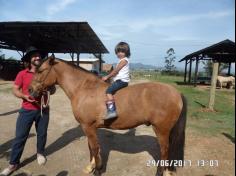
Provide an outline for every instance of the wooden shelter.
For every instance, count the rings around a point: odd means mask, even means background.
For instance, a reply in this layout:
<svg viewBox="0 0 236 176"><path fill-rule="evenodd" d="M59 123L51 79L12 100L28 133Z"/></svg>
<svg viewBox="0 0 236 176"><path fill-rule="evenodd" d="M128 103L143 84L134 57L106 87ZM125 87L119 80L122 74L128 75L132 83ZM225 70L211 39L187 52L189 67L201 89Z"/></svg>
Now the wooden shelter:
<svg viewBox="0 0 236 176"><path fill-rule="evenodd" d="M77 65L79 65L79 57L81 53L87 53L95 55L100 61L100 71L102 68L102 54L108 53L108 51L104 45L90 26L87 22L0 22L0 49L6 49L18 51L23 56L26 50L30 46L34 46L41 50L42 52L47 53L70 53L73 63L74 61L74 55L77 54Z"/></svg>
<svg viewBox="0 0 236 176"><path fill-rule="evenodd" d="M190 54L186 56L178 62L186 61L185 62L185 71L184 82L187 82L187 74L188 76L188 83L191 83L192 77L192 66L194 61L195 61L195 65L194 82L195 87L197 84L197 77L198 73L199 61L204 60L211 60L214 62L223 63L227 63L229 64L228 71L229 76L231 73L231 63L234 63L235 61L235 42L232 41L227 39L227 40L222 41L213 45ZM189 71L188 68L188 64L189 66Z"/></svg>
<svg viewBox="0 0 236 176"><path fill-rule="evenodd" d="M215 44L206 48L200 50L186 56L178 62L186 61L185 62L185 71L184 82L186 82L187 72L187 67L189 63L188 82L191 83L192 69L192 63L194 60L196 64L195 69L194 79L194 83L195 87L197 85L197 81L198 69L199 61L204 60L212 60L213 62L213 69L211 81L211 85L210 92L208 108L211 110L214 110L215 98L215 93L217 78L218 73L219 69L219 64L222 63L227 63L229 64L228 71L229 76L231 72L231 63L235 63L235 42L232 41L227 39L221 42Z"/></svg>

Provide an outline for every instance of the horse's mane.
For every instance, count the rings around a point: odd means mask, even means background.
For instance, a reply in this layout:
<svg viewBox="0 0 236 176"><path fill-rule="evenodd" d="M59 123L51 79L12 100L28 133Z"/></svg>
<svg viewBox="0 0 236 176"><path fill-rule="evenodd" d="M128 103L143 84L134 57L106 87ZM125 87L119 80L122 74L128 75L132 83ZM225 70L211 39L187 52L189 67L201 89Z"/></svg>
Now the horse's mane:
<svg viewBox="0 0 236 176"><path fill-rule="evenodd" d="M95 78L92 80L96 81L94 80L98 81L108 84L110 83L105 82L100 79L98 75L96 75L93 73L80 66L77 66L67 61L63 60L59 58L55 58L58 60L73 68L74 69L78 70L90 75L91 76L93 77L91 78Z"/></svg>
<svg viewBox="0 0 236 176"><path fill-rule="evenodd" d="M64 63L72 67L81 71L83 71L92 75L97 76L95 75L89 71L80 66L77 66L67 61L63 60L59 58L55 58L58 60L59 60Z"/></svg>
<svg viewBox="0 0 236 176"><path fill-rule="evenodd" d="M98 77L100 76L96 75L93 73L87 70L80 66L75 65L67 61L63 60L59 58L54 58L57 60L61 62L66 64L67 65L72 68L83 72L89 75L93 78L94 82L95 80L97 81L99 81L104 82ZM46 62L50 57L48 57L42 60L44 61L40 64L42 65L42 63Z"/></svg>

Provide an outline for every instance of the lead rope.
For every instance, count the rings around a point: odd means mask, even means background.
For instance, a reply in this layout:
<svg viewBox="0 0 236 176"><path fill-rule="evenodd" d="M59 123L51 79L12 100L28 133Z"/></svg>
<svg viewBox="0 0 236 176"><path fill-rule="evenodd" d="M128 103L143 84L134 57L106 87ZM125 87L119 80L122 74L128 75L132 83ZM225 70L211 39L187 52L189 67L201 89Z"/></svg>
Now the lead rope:
<svg viewBox="0 0 236 176"><path fill-rule="evenodd" d="M43 108L44 108L48 107L50 100L50 91L47 91L47 101L45 104L45 97L44 96L46 95L42 95L41 100L41 117L43 117Z"/></svg>

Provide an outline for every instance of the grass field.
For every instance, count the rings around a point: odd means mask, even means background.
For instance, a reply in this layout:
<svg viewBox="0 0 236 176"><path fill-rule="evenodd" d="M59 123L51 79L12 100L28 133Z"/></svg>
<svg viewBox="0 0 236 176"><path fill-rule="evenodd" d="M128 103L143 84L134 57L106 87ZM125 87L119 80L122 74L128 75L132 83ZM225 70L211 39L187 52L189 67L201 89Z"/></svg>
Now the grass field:
<svg viewBox="0 0 236 176"><path fill-rule="evenodd" d="M205 108L208 104L209 96L209 86L202 86L194 87L191 85L180 85L175 82L183 82L183 77L179 76L172 76L162 75L159 73L153 71L147 72L142 72L132 72L132 79L149 79L153 81L163 82L166 83L171 84L177 88L181 92L185 95L188 101L188 120L187 127L192 129L195 132L200 133L204 135L215 135L222 134L226 135L234 140L235 138L235 90L229 90L225 89L221 90L217 89L216 94L215 112L210 112Z"/></svg>

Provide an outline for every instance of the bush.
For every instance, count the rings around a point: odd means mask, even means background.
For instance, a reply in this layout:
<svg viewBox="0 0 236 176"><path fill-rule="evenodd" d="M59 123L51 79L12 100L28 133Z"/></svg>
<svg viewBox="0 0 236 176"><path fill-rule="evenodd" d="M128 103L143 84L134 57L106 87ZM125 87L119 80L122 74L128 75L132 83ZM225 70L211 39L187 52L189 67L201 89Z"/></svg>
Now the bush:
<svg viewBox="0 0 236 176"><path fill-rule="evenodd" d="M164 75L178 76L184 76L184 72L182 71L175 70L170 72L170 71L163 70L162 72L161 70L161 74Z"/></svg>

